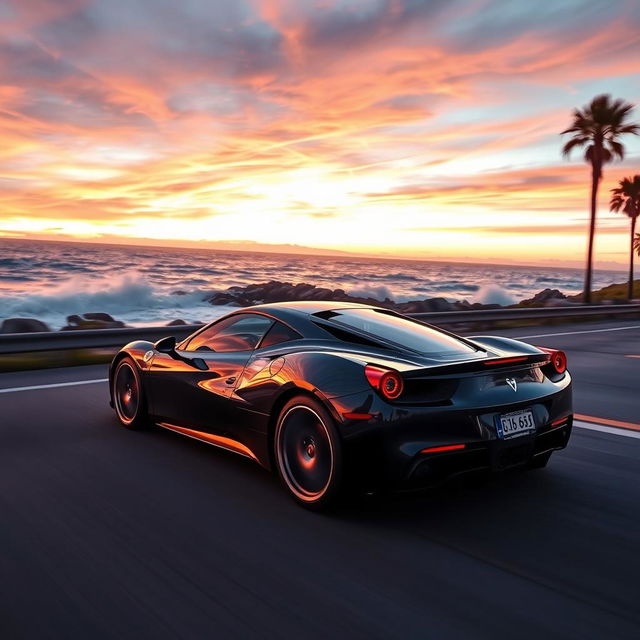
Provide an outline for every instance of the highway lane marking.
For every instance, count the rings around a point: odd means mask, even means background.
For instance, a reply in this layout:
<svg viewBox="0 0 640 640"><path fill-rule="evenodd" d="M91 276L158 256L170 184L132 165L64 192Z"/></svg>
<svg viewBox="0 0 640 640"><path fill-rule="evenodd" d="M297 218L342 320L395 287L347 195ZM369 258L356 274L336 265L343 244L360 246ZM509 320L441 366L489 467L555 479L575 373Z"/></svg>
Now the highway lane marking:
<svg viewBox="0 0 640 640"><path fill-rule="evenodd" d="M604 418L578 414L574 414L575 418L582 421L597 424L604 425L637 431L640 431L640 424Z"/></svg>
<svg viewBox="0 0 640 640"><path fill-rule="evenodd" d="M632 438L640 439L640 433L626 429L622 429L594 424L580 421L574 421L574 426L583 429L591 430L616 435Z"/></svg>
<svg viewBox="0 0 640 640"><path fill-rule="evenodd" d="M108 378L101 379L97 379L81 381L36 385L0 389L0 393L11 393L23 391L28 391L73 386L108 382Z"/></svg>
<svg viewBox="0 0 640 640"><path fill-rule="evenodd" d="M583 330L567 332L563 332L531 335L523 336L518 336L514 339L518 339L537 338L544 337L559 336L583 334L603 332L618 331L634 329L640 329L640 325L633 325L635 326L609 328L590 330Z"/></svg>

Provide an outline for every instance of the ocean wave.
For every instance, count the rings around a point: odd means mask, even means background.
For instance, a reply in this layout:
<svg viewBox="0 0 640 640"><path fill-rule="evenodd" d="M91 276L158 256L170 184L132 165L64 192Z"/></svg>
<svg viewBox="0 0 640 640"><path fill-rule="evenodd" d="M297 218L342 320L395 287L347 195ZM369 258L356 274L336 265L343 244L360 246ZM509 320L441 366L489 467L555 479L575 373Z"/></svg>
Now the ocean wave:
<svg viewBox="0 0 640 640"><path fill-rule="evenodd" d="M452 283L439 284L435 284L431 286L431 290L442 291L446 291L475 292L480 289L480 285L470 284L466 284L458 282L450 282Z"/></svg>
<svg viewBox="0 0 640 640"><path fill-rule="evenodd" d="M536 277L534 281L539 284L567 284L572 281L566 278L561 278L549 276L540 276Z"/></svg>
<svg viewBox="0 0 640 640"><path fill-rule="evenodd" d="M3 276L3 280L7 281L20 282L32 282L37 281L37 278L21 274L9 274Z"/></svg>
<svg viewBox="0 0 640 640"><path fill-rule="evenodd" d="M383 301L386 299L398 301L389 287L383 285L379 286L368 286L357 288L348 289L347 293L352 296L364 298L371 298L376 300Z"/></svg>
<svg viewBox="0 0 640 640"><path fill-rule="evenodd" d="M515 297L504 288L495 284L491 284L482 286L475 297L474 302L478 302L484 304L496 304L504 306L515 304L517 302L517 298Z"/></svg>
<svg viewBox="0 0 640 640"><path fill-rule="evenodd" d="M150 284L137 272L126 272L116 277L108 276L97 278L72 277L52 287L45 293L36 293L28 295L0 297L0 318L15 317L36 317L57 328L66 324L66 316L88 312L105 312L126 323L152 323L181 317L188 320L205 320L218 316L224 310L213 307L204 301L205 291L199 290L181 292L180 295L159 290Z"/></svg>
<svg viewBox="0 0 640 640"><path fill-rule="evenodd" d="M48 266L51 267L55 267L56 269L60 269L64 271L71 271L92 272L96 268L92 265L81 264L70 262L57 262Z"/></svg>

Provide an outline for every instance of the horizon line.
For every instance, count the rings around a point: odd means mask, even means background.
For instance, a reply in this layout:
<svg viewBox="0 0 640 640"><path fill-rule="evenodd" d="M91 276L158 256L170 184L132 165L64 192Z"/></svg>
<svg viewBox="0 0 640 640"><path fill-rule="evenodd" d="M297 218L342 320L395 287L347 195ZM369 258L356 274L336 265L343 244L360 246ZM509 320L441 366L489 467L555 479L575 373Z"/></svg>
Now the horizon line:
<svg viewBox="0 0 640 640"><path fill-rule="evenodd" d="M562 265L560 260L549 260L536 264L525 262L498 262L479 258L475 259L460 259L453 257L431 257L415 255L405 255L394 253L376 254L301 245L262 243L247 240L229 241L196 241L186 240L166 241L149 238L119 237L85 238L77 238L65 236L57 237L42 237L38 235L5 235L0 228L0 240L55 243L62 244L81 244L85 245L168 249L203 250L215 252L225 252L305 256L310 255L327 258L345 258L366 260L407 261L416 262L465 264L470 265L511 266L539 268L556 268L581 270L585 267L576 260L569 260L570 265ZM595 266L597 270L626 272L627 264L614 261L603 261L611 266ZM249 245L249 247L240 247L236 245ZM620 265L617 269L614 265Z"/></svg>

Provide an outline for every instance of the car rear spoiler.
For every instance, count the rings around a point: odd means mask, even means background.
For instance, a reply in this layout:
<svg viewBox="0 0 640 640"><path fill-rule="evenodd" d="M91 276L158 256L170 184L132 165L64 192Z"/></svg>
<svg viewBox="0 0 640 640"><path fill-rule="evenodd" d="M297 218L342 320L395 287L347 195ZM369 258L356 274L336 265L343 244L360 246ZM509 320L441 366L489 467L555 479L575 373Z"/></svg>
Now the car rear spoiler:
<svg viewBox="0 0 640 640"><path fill-rule="evenodd" d="M449 362L445 364L435 364L431 366L421 367L401 373L405 378L421 378L426 376L484 372L489 373L498 370L506 370L545 366L550 360L549 354L543 353L527 354L491 355L489 357L463 361Z"/></svg>

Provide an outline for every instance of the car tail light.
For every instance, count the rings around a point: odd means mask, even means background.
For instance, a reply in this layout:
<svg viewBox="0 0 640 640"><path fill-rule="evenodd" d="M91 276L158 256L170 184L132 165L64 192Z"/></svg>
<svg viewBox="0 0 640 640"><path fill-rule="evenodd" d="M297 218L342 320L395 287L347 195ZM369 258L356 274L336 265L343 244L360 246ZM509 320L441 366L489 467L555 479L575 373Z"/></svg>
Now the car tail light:
<svg viewBox="0 0 640 640"><path fill-rule="evenodd" d="M541 350L550 355L550 363L556 373L561 374L565 372L567 367L567 359L566 355L563 351L549 348L541 347L537 347Z"/></svg>
<svg viewBox="0 0 640 640"><path fill-rule="evenodd" d="M399 397L403 391L404 385L402 377L397 371L371 365L365 366L365 375L369 383L375 389L386 399L395 399Z"/></svg>

